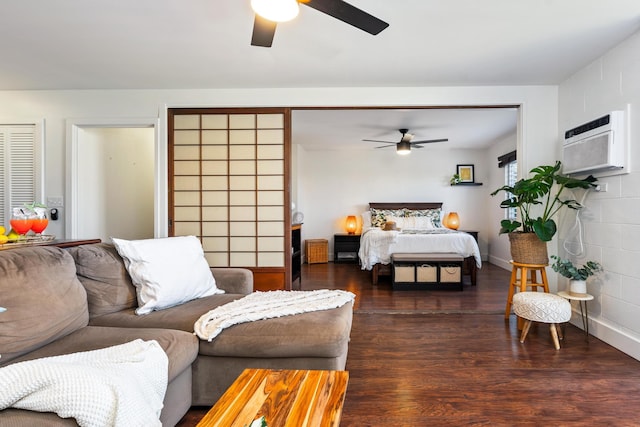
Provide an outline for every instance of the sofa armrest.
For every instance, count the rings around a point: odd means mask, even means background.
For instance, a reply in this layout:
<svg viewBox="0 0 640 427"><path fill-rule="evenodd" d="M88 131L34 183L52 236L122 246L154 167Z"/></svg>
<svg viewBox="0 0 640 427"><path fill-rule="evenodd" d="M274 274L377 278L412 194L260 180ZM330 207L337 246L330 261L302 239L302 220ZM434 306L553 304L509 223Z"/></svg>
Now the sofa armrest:
<svg viewBox="0 0 640 427"><path fill-rule="evenodd" d="M220 267L216 268L211 268L211 270L216 282L216 286L221 289L225 290L226 293L239 294L249 294L253 292L253 275L252 271L244 268Z"/></svg>

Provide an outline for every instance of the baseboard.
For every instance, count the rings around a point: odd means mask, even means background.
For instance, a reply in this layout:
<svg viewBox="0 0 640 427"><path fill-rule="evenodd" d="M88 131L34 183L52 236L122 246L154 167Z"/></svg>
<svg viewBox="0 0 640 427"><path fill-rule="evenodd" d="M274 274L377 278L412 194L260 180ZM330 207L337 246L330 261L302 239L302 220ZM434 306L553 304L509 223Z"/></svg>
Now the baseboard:
<svg viewBox="0 0 640 427"><path fill-rule="evenodd" d="M512 268L510 263L509 260L505 260L494 256L489 256L489 263L495 265L508 271L511 271Z"/></svg>
<svg viewBox="0 0 640 427"><path fill-rule="evenodd" d="M640 360L640 340L617 328L613 325L607 322L597 318L588 318L590 334L597 338L621 351L637 360ZM579 309L576 307L573 311L571 323L582 330L582 322Z"/></svg>

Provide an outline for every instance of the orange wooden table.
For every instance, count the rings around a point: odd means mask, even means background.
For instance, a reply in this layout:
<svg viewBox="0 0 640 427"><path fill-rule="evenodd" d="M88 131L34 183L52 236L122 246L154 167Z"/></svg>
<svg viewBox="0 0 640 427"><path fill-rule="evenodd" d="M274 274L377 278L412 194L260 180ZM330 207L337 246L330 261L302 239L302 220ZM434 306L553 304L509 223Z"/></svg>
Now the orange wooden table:
<svg viewBox="0 0 640 427"><path fill-rule="evenodd" d="M348 371L246 369L242 373L198 424L197 427L240 427L249 426L254 420L263 416L269 427L310 427L339 426L342 409L348 381Z"/></svg>

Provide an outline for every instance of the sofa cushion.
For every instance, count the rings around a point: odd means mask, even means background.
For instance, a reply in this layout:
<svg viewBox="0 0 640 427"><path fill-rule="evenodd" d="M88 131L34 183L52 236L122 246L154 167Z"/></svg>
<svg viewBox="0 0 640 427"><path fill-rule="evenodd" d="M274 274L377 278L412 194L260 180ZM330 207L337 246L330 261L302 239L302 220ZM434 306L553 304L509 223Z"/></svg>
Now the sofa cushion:
<svg viewBox="0 0 640 427"><path fill-rule="evenodd" d="M195 321L203 314L216 307L226 303L243 297L245 295L237 294L219 294L211 296L197 299L184 303L180 305L153 312L143 316L136 315L134 309L129 309L92 318L89 324L99 326L131 327L140 328L165 328L176 329L193 333Z"/></svg>
<svg viewBox="0 0 640 427"><path fill-rule="evenodd" d="M198 338L191 334L182 331L165 329L145 328L141 329L88 326L78 330L67 336L14 360L16 362L41 358L94 350L121 344L137 339L148 340L156 340L167 354L169 361L168 381L170 382L178 375L191 365L197 356L198 348Z"/></svg>
<svg viewBox="0 0 640 427"><path fill-rule="evenodd" d="M136 293L135 288L125 267L124 262L113 245L102 243L90 245L81 245L67 249L75 260L78 278L87 291L89 313L90 317L99 316L103 314L111 313L137 306Z"/></svg>
<svg viewBox="0 0 640 427"><path fill-rule="evenodd" d="M66 251L55 247L27 247L0 251L0 298L7 311L0 314L0 347L1 351L0 366L15 358L61 338L87 325L88 321L87 296L84 288L77 278L74 260Z"/></svg>
<svg viewBox="0 0 640 427"><path fill-rule="evenodd" d="M235 325L222 331L211 343L200 339L200 354L209 356L285 358L294 357L336 357L341 355L348 342L351 328L353 304L346 304L341 307L329 310L317 311ZM180 329L184 331L193 332L193 325L201 316L217 306L245 296L241 295L226 294L207 297L143 316L136 316L132 309L97 317L91 319L91 325L166 328Z"/></svg>
<svg viewBox="0 0 640 427"><path fill-rule="evenodd" d="M328 310L322 310L240 324L236 325L224 330L211 343L200 339L200 353L209 356L244 357L251 358L262 357L267 358L322 357L331 358L341 356L349 341L352 322L353 305L349 303L340 307Z"/></svg>
<svg viewBox="0 0 640 427"><path fill-rule="evenodd" d="M167 238L136 240L130 241L116 238L112 238L117 251L124 260L128 272L136 289L138 304L137 314L147 314L155 310L160 310L180 304L198 298L224 292L216 287L214 278L207 263L200 241L194 236L181 236Z"/></svg>

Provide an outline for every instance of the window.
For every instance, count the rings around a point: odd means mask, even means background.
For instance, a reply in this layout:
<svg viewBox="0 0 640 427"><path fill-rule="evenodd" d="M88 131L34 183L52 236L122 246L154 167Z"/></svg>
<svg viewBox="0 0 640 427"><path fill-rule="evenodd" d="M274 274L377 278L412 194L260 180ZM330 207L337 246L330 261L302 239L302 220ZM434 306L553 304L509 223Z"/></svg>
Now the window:
<svg viewBox="0 0 640 427"><path fill-rule="evenodd" d="M36 124L26 125L0 125L0 225L8 224L13 208L22 206L26 203L30 204L37 200L39 194L37 186L37 178L38 174L36 168L37 163L36 158Z"/></svg>
<svg viewBox="0 0 640 427"><path fill-rule="evenodd" d="M505 184L511 186L515 184L517 180L517 161L514 160L508 163L505 167ZM506 218L510 220L516 220L517 216L517 207L512 207L507 209L506 210ZM513 194L508 193L506 198L511 198Z"/></svg>
<svg viewBox="0 0 640 427"><path fill-rule="evenodd" d="M506 186L512 186L516 183L518 174L517 169L517 160L516 151L513 151L499 157L498 158L498 167L505 169L504 181ZM506 219L513 220L517 220L517 208L513 207L505 210L505 215ZM512 197L512 193L507 193L505 197L507 199Z"/></svg>

